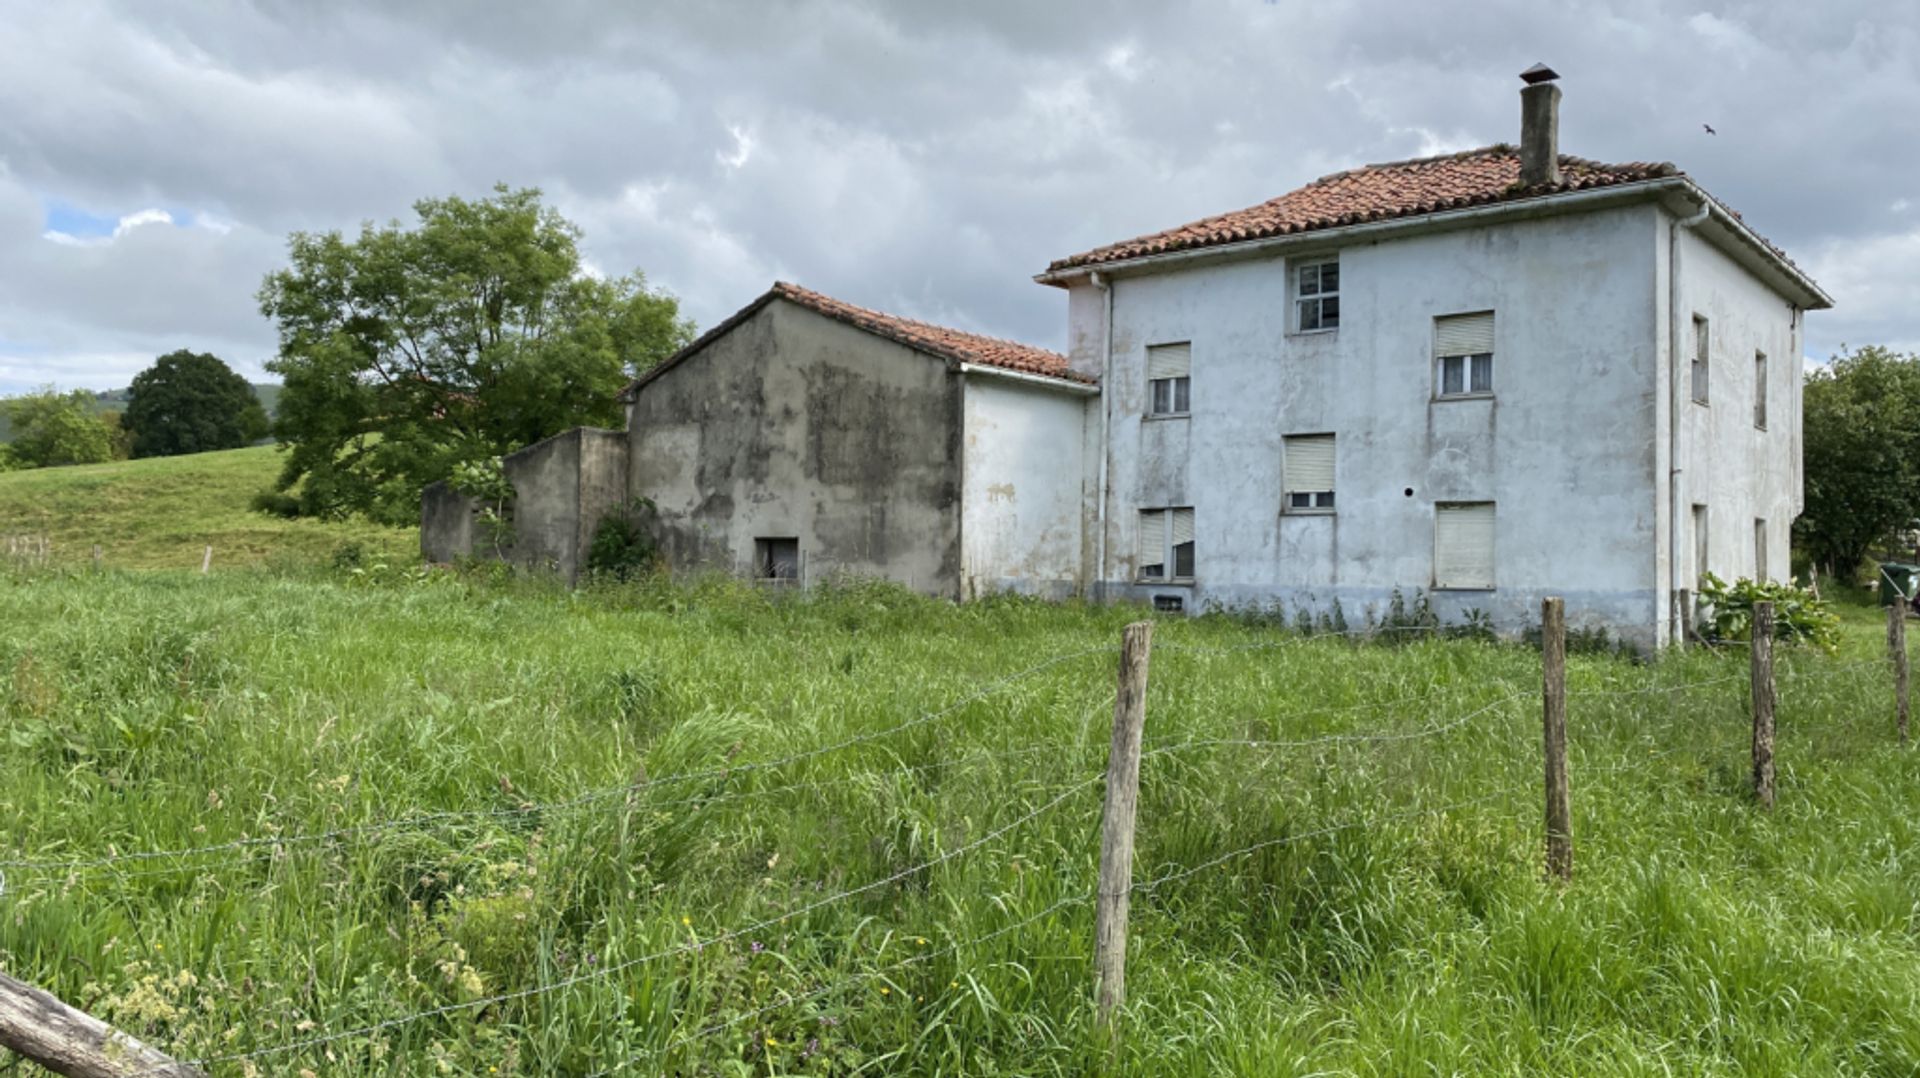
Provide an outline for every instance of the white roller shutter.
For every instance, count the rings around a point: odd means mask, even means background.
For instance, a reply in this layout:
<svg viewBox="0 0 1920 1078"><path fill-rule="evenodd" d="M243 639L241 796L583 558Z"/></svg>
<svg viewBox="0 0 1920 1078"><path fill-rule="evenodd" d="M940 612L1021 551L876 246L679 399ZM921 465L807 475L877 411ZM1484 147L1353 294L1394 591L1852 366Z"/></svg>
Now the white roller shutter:
<svg viewBox="0 0 1920 1078"><path fill-rule="evenodd" d="M1164 379L1189 377L1191 366L1191 348L1189 343L1150 345L1147 350L1147 376L1150 381Z"/></svg>
<svg viewBox="0 0 1920 1078"><path fill-rule="evenodd" d="M1495 503L1437 505L1435 519L1434 584L1435 588L1489 589L1495 586L1494 572Z"/></svg>
<svg viewBox="0 0 1920 1078"><path fill-rule="evenodd" d="M1448 316L1436 318L1436 355L1444 356L1491 354L1494 350L1494 312L1480 313Z"/></svg>
<svg viewBox="0 0 1920 1078"><path fill-rule="evenodd" d="M1322 492L1335 490L1335 437L1331 435L1287 436L1284 441L1284 483L1287 492Z"/></svg>
<svg viewBox="0 0 1920 1078"><path fill-rule="evenodd" d="M1190 508L1168 510L1171 514L1171 545L1176 546L1194 541L1194 511Z"/></svg>
<svg viewBox="0 0 1920 1078"><path fill-rule="evenodd" d="M1148 565L1165 563L1167 555L1164 510L1143 510L1139 512L1138 565L1143 567Z"/></svg>

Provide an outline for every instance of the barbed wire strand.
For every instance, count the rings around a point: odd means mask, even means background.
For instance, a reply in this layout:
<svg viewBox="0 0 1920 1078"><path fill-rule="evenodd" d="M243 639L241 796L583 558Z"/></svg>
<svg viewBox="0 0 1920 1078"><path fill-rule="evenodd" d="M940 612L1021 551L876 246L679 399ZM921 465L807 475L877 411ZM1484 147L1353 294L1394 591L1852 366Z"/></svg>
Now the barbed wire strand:
<svg viewBox="0 0 1920 1078"><path fill-rule="evenodd" d="M941 708L887 728L850 736L840 741L767 760L678 773L600 789L568 799L493 809L452 810L402 817L328 830L285 836L260 836L192 847L150 850L67 860L29 859L0 860L0 867L58 872L90 868L128 861L188 857L255 847L284 847L387 831L423 828L452 820L505 818L568 810L655 787L769 770L877 740L939 720L1033 674L1071 660L1093 654L1110 654L1112 648L1091 648L1054 657L997 680Z"/></svg>
<svg viewBox="0 0 1920 1078"><path fill-rule="evenodd" d="M641 965L707 946L724 943L805 915L832 904L876 890L947 863L988 844L1039 817L1105 778L1103 773L1076 782L1052 798L1010 822L949 851L870 882L826 896L779 915L707 938L694 938L678 945L540 985L427 1009L338 1032L320 1034L261 1049L198 1058L183 1061L202 1068L216 1064L280 1055L342 1040L368 1036L419 1021L517 1001L600 980ZM156 1073L152 1067L138 1074Z"/></svg>

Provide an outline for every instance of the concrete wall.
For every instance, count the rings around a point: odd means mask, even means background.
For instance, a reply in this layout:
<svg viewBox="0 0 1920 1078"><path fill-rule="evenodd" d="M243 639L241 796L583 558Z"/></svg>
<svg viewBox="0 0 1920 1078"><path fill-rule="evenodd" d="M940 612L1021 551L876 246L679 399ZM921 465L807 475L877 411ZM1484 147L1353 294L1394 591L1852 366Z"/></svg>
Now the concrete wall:
<svg viewBox="0 0 1920 1078"><path fill-rule="evenodd" d="M1542 594L1565 595L1571 623L1652 628L1664 611L1653 558L1660 325L1655 300L1659 210L1649 205L1357 244L1340 250L1342 323L1336 332L1289 334L1286 262L1278 256L1113 280L1109 445L1101 578L1112 595L1181 595L1188 609L1281 602L1323 610L1337 599L1355 624L1393 592L1432 588L1434 506L1441 501L1497 502L1497 575L1493 591L1438 591L1434 605L1449 618L1477 608L1505 625L1536 619ZM1434 317L1490 309L1497 315L1493 398L1435 400ZM1187 504L1195 508L1197 579L1188 587L1134 584L1137 510ZM1300 516L1282 510L1281 446L1285 434L1335 433L1337 512ZM1144 419L1146 346L1192 341L1192 418ZM1078 285L1069 303L1075 363L1102 339L1098 290Z"/></svg>
<svg viewBox="0 0 1920 1078"><path fill-rule="evenodd" d="M552 569L571 582L577 580L586 567L588 549L600 520L623 502L627 486L625 437L619 432L575 427L502 458L503 469L515 492L511 560L525 567Z"/></svg>
<svg viewBox="0 0 1920 1078"><path fill-rule="evenodd" d="M629 410L629 493L654 500L658 511L656 533L672 566L750 573L756 537L797 537L806 581L837 571L888 578L930 594L958 597L961 590L960 510L962 381L942 362L777 299L639 390Z"/></svg>
<svg viewBox="0 0 1920 1078"><path fill-rule="evenodd" d="M446 482L435 482L426 487L422 495L421 547L423 559L428 563L443 564L472 555L475 530L475 516L479 509L478 500L455 491Z"/></svg>
<svg viewBox="0 0 1920 1078"><path fill-rule="evenodd" d="M1790 304L1693 229L1681 231L1677 255L1680 286L1674 318L1678 336L1679 430L1673 453L1680 532L1677 587L1692 588L1703 568L1728 581L1756 575L1755 520L1765 520L1768 534L1766 576L1779 581L1789 576L1790 526L1803 507L1800 392L1803 381L1799 319ZM1708 318L1710 346L1710 391L1706 405L1692 400L1693 316ZM1768 356L1768 415L1765 430L1754 425L1755 352ZM1708 562L1704 567L1695 563L1691 508L1696 503L1708 509ZM1662 227L1662 256L1668 251Z"/></svg>
<svg viewBox="0 0 1920 1078"><path fill-rule="evenodd" d="M970 373L965 379L965 442L962 534L962 574L964 595L969 598L1001 590L1059 598L1076 593L1081 580L1083 529L1084 424L1097 397L984 373Z"/></svg>

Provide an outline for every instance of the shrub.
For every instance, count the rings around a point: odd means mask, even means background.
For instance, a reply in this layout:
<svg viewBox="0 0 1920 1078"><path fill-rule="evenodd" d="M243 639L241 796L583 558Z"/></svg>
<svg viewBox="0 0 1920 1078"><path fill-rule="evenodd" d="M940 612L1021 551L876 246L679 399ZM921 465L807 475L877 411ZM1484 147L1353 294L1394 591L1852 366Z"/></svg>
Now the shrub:
<svg viewBox="0 0 1920 1078"><path fill-rule="evenodd" d="M285 519L293 519L301 516L301 504L297 497L288 493L269 489L256 492L250 500L250 508L254 511Z"/></svg>
<svg viewBox="0 0 1920 1078"><path fill-rule="evenodd" d="M600 521L589 547L587 565L590 573L626 580L645 574L653 568L657 557L657 545L636 518L639 513L652 508L652 503L644 499L636 499L622 511L609 514Z"/></svg>
<svg viewBox="0 0 1920 1078"><path fill-rule="evenodd" d="M1753 606L1759 601L1772 601L1775 613L1775 639L1792 642L1804 641L1831 653L1838 649L1839 637L1839 618L1812 591L1789 582L1758 582L1743 578L1729 585L1709 572L1702 578L1700 597L1710 610L1703 629L1710 638L1724 640L1746 640L1751 638Z"/></svg>

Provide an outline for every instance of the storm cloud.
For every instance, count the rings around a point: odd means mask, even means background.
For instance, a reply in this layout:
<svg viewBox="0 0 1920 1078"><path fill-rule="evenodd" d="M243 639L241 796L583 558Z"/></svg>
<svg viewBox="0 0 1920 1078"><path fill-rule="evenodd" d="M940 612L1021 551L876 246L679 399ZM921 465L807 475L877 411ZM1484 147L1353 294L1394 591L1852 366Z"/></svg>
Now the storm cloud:
<svg viewBox="0 0 1920 1078"><path fill-rule="evenodd" d="M1054 257L1268 198L1338 169L1516 139L1518 71L1541 59L1563 74L1562 151L1605 160L1672 160L1812 271L1839 306L1808 318L1808 354L1822 358L1844 343L1920 347L1920 13L1878 0L1714 4L1621 0L1438 3L1095 2L528 4L293 2L174 4L0 0L0 393L41 384L121 386L155 355L181 346L217 352L257 378L275 343L252 298L263 275L281 263L287 233L408 217L418 197L485 194L495 182L537 186L585 231L589 263L607 274L641 270L711 325L782 277L869 306L1057 347L1065 335L1064 296L1029 280Z"/></svg>

